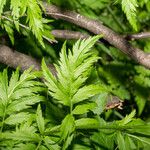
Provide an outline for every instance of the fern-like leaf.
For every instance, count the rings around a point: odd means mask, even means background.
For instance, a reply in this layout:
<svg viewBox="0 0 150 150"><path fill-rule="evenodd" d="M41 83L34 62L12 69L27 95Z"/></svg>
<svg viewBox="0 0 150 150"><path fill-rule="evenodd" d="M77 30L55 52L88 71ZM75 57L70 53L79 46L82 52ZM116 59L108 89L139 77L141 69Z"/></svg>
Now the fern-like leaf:
<svg viewBox="0 0 150 150"><path fill-rule="evenodd" d="M136 16L136 7L138 7L138 4L136 0L122 0L122 9L126 15L128 20L134 29L137 31Z"/></svg>
<svg viewBox="0 0 150 150"><path fill-rule="evenodd" d="M1 13L3 12L3 9L6 3L6 0L0 0L0 15L1 17Z"/></svg>
<svg viewBox="0 0 150 150"><path fill-rule="evenodd" d="M54 77L46 66L44 59L42 63L42 68L44 76L46 80L46 85L48 86L50 95L64 105L72 107L75 104L90 98L91 97L103 90L107 90L102 86L98 85L93 85L83 86L87 78L88 73L90 68L91 68L92 64L98 60L98 58L91 49L91 48L94 44L100 37L101 36L97 36L83 40L78 40L73 47L72 51L68 49L68 54L67 56L66 48L66 44L65 42L63 46L60 54L60 58L59 65L55 65L57 72L57 79Z"/></svg>
<svg viewBox="0 0 150 150"><path fill-rule="evenodd" d="M20 123L24 121L31 116L29 114L23 111L28 108L29 108L34 104L45 100L45 98L36 93L44 90L45 89L43 85L44 84L39 83L41 82L35 81L36 76L35 72L31 72L32 70L31 68L27 70L20 76L19 74L19 70L18 69L14 72L13 73L8 83L8 79L7 72L6 68L1 74L0 72L0 112L2 112L0 119L1 127L1 131L2 131L4 124L15 124Z"/></svg>

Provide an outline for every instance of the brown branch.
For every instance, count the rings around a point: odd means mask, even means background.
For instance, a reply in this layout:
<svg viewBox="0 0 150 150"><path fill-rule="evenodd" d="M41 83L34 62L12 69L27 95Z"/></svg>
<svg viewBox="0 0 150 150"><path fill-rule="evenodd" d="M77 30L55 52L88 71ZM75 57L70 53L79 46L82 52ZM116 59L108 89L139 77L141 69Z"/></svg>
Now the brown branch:
<svg viewBox="0 0 150 150"><path fill-rule="evenodd" d="M13 50L7 46L4 45L0 45L0 62L9 66L13 68L17 68L19 66L22 72L23 71L27 69L31 66L35 67L32 69L36 70L40 70L41 69L41 65L40 62L30 56L23 54L19 52ZM51 71L55 76L56 74L56 70L55 70L53 65L49 65L49 67Z"/></svg>
<svg viewBox="0 0 150 150"><path fill-rule="evenodd" d="M106 40L115 47L119 49L124 53L128 55L129 57L138 62L142 65L150 69L150 54L146 53L145 53L141 50L132 46L127 40L120 35L116 33L96 20L90 19L79 14L71 11L62 10L58 7L53 5L50 5L46 3L43 3L46 10L46 14L56 19L62 19L77 25L86 29L90 31L95 34L103 34L103 38Z"/></svg>
<svg viewBox="0 0 150 150"><path fill-rule="evenodd" d="M90 35L82 33L77 31L63 30L52 30L51 32L54 36L54 37L62 39L84 39L90 37Z"/></svg>
<svg viewBox="0 0 150 150"><path fill-rule="evenodd" d="M51 32L54 36L55 38L66 39L70 39L68 40L73 39L85 39L92 36L89 35L81 32L76 31L66 30L62 30L58 29L60 30L56 29L58 30L52 30ZM128 40L132 40L141 39L150 38L150 32L143 32L135 34L129 34L122 37L126 38Z"/></svg>
<svg viewBox="0 0 150 150"><path fill-rule="evenodd" d="M132 40L141 39L150 38L150 32L143 32L135 34L130 34L124 37L128 40Z"/></svg>

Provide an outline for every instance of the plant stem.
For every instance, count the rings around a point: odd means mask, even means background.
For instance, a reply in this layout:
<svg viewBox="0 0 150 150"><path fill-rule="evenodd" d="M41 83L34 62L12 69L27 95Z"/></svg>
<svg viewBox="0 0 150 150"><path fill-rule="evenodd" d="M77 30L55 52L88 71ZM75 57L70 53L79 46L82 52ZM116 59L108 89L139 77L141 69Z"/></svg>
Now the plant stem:
<svg viewBox="0 0 150 150"><path fill-rule="evenodd" d="M41 145L42 141L42 139L41 139L38 144L35 150L38 150Z"/></svg>

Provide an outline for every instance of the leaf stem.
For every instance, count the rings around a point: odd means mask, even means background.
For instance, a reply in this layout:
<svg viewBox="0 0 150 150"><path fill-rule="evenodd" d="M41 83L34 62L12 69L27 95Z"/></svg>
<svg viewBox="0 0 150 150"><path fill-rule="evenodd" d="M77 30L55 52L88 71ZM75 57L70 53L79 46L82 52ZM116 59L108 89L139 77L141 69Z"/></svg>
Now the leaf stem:
<svg viewBox="0 0 150 150"><path fill-rule="evenodd" d="M38 150L40 147L43 139L41 139L38 144L35 150Z"/></svg>

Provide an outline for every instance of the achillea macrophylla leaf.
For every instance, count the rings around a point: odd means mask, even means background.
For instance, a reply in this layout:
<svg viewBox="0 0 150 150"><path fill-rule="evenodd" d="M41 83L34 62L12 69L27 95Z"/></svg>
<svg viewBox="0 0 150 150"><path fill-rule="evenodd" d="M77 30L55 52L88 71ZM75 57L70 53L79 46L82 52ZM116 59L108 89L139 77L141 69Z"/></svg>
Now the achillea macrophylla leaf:
<svg viewBox="0 0 150 150"><path fill-rule="evenodd" d="M10 9L12 10L12 14L16 28L19 32L19 22L20 12L21 0L11 0Z"/></svg>
<svg viewBox="0 0 150 150"><path fill-rule="evenodd" d="M124 137L120 131L118 131L117 134L117 140L118 146L120 150L126 150L128 148L126 146Z"/></svg>
<svg viewBox="0 0 150 150"><path fill-rule="evenodd" d="M61 150L60 146L54 141L53 141L51 137L47 136L45 136L43 140L46 146L51 150ZM57 144L54 144L55 143Z"/></svg>
<svg viewBox="0 0 150 150"><path fill-rule="evenodd" d="M0 120L1 121L2 121L2 130L5 123L10 124L16 124L20 123L24 121L31 116L29 115L31 114L26 113L25 109L30 108L32 104L33 105L41 101L43 101L46 99L42 96L40 96L39 92L41 92L45 91L45 89L44 85L38 82L39 81L35 81L36 77L37 72L31 72L32 70L32 68L30 68L22 73L21 76L18 69L14 72L13 72L9 82L8 83L7 69L6 69L1 73L0 74L0 112L6 112L1 114L3 120Z"/></svg>
<svg viewBox="0 0 150 150"><path fill-rule="evenodd" d="M1 17L1 13L3 12L3 9L6 3L6 0L0 0L0 15Z"/></svg>
<svg viewBox="0 0 150 150"><path fill-rule="evenodd" d="M18 144L13 148L16 150L31 150L36 149L37 145L36 147L36 144L28 143L22 144L24 143L20 143Z"/></svg>
<svg viewBox="0 0 150 150"><path fill-rule="evenodd" d="M84 87L83 85L88 77L88 73L94 62L95 62L99 59L98 58L91 49L91 48L100 37L101 36L94 36L94 37L83 40L78 40L74 45L72 49L73 50L68 50L68 55L67 53L66 46L66 42L63 44L62 49L60 54L60 58L59 65L55 65L57 72L57 79L51 74L44 61L43 59L42 64L42 66L43 74L46 80L46 82L45 82L48 87L50 95L61 103L67 106L70 106L73 101L73 105L74 104L89 98L93 96L102 90L104 89L99 87L101 86L93 85L86 86ZM86 94L83 92L87 92Z"/></svg>
<svg viewBox="0 0 150 150"><path fill-rule="evenodd" d="M78 103L84 100L86 100L91 97L103 91L104 92L108 91L106 89L106 88L99 85L87 85L89 86L84 86L78 90L75 94L72 99L72 102L73 104Z"/></svg>
<svg viewBox="0 0 150 150"><path fill-rule="evenodd" d="M10 133L12 132L6 132L2 133L2 138L5 139L10 139L20 141L30 142L28 141L37 142L38 143L41 139L41 137L37 134L32 132L24 131L18 131L14 132Z"/></svg>
<svg viewBox="0 0 150 150"><path fill-rule="evenodd" d="M36 119L39 130L41 134L44 134L45 127L44 122L44 118L42 116L42 112L40 104L39 103L36 114Z"/></svg>
<svg viewBox="0 0 150 150"><path fill-rule="evenodd" d="M1 73L0 74L0 98L3 105L7 104L6 103L6 99L8 98L8 82L7 69L6 69Z"/></svg>
<svg viewBox="0 0 150 150"><path fill-rule="evenodd" d="M75 121L74 117L70 114L68 114L64 119L62 122L60 129L61 135L61 140L64 141L70 136L72 136L70 135L74 132L75 128Z"/></svg>
<svg viewBox="0 0 150 150"><path fill-rule="evenodd" d="M80 115L78 114L83 114L89 112L89 111L94 109L95 107L96 109L97 104L93 102L88 102L90 103L81 104L76 106L72 112L72 113L78 115L76 114Z"/></svg>
<svg viewBox="0 0 150 150"><path fill-rule="evenodd" d="M7 118L5 120L5 124L14 125L19 124L17 123L21 123L25 121L30 118L30 114L27 112L20 112L22 113L12 114Z"/></svg>
<svg viewBox="0 0 150 150"><path fill-rule="evenodd" d="M21 98L18 100L13 101L7 108L6 113L10 115L11 114L15 112L18 112L24 109L31 108L33 104L34 105L36 103L43 101L45 101L45 97L44 96L34 95L32 96L30 96Z"/></svg>
<svg viewBox="0 0 150 150"><path fill-rule="evenodd" d="M136 113L136 111L134 110L128 115L126 115L126 117L119 121L120 126L121 125L125 125L132 121Z"/></svg>
<svg viewBox="0 0 150 150"><path fill-rule="evenodd" d="M138 7L138 3L137 0L122 0L122 9L125 13L127 17L128 20L134 29L137 31L136 15L136 8Z"/></svg>
<svg viewBox="0 0 150 150"><path fill-rule="evenodd" d="M100 125L99 121L97 119L93 118L82 118L75 121L75 127L78 129L98 129Z"/></svg>

